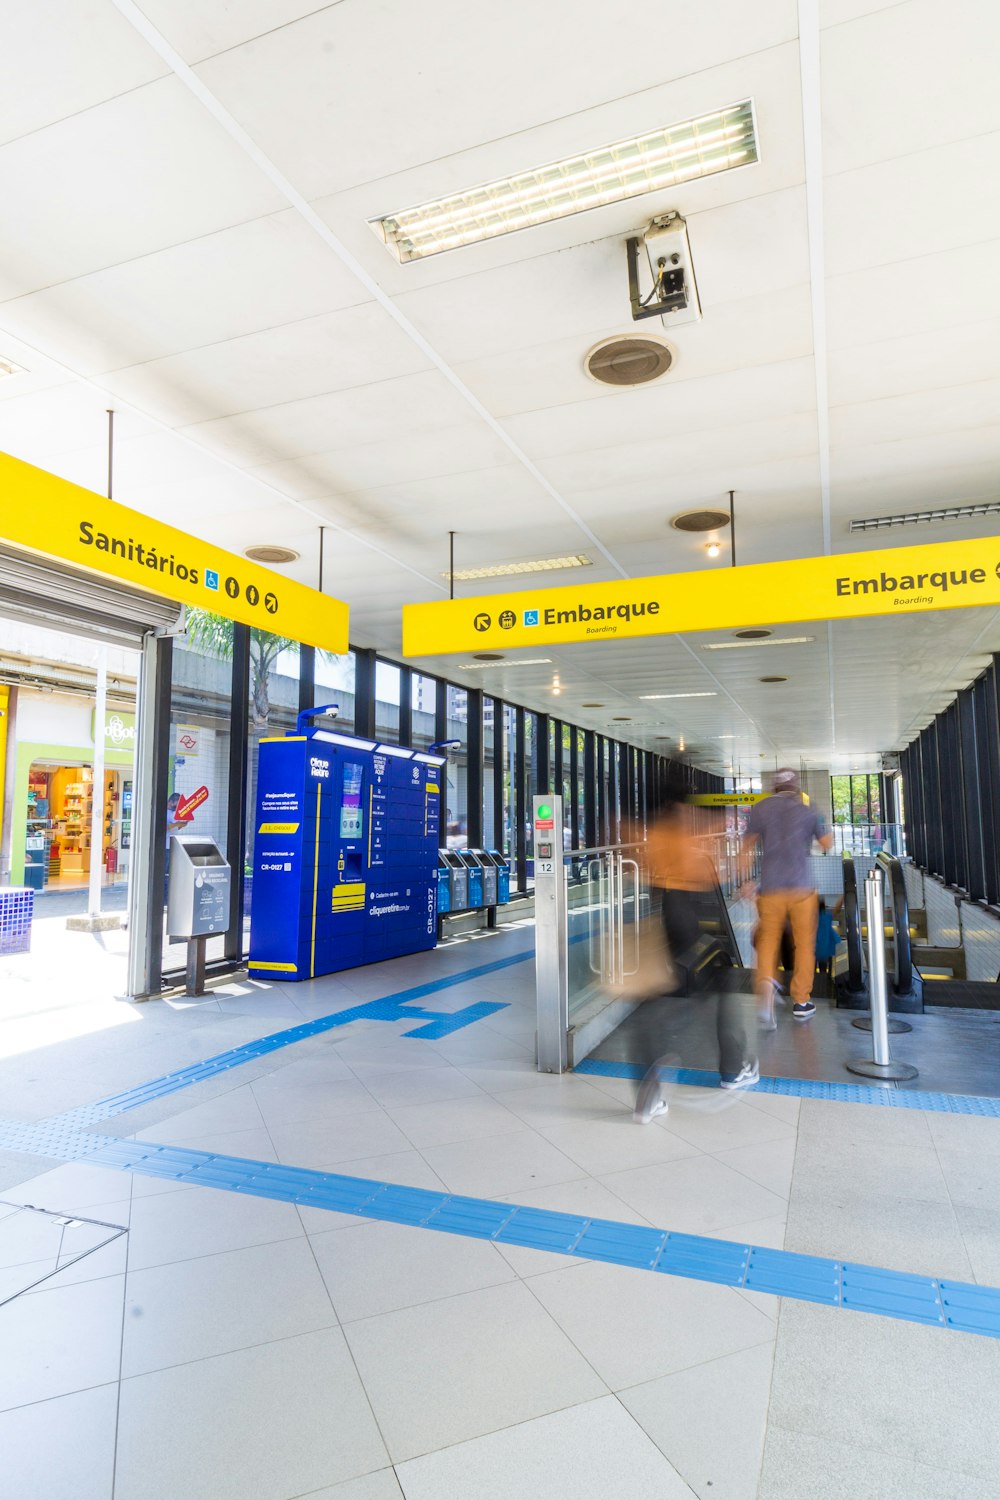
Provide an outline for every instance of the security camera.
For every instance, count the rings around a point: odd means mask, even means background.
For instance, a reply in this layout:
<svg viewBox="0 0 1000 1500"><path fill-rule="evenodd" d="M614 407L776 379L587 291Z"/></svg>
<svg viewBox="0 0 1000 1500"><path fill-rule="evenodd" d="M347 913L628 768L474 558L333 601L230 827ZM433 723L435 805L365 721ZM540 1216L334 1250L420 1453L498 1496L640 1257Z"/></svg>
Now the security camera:
<svg viewBox="0 0 1000 1500"><path fill-rule="evenodd" d="M340 709L338 705L330 705L323 710L324 717L333 720L339 717Z"/></svg>
<svg viewBox="0 0 1000 1500"><path fill-rule="evenodd" d="M678 212L670 212L652 221L642 235L629 238L626 243L632 320L660 317L665 326L701 319L701 310L686 223ZM645 250L652 279L652 289L644 297L640 289L639 258L641 248Z"/></svg>

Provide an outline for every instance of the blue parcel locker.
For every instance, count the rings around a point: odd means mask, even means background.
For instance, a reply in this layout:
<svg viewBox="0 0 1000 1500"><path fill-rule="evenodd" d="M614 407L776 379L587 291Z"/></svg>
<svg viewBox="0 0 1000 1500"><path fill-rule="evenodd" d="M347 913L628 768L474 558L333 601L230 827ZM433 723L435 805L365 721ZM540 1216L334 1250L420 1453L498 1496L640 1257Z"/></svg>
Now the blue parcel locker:
<svg viewBox="0 0 1000 1500"><path fill-rule="evenodd" d="M318 729L260 741L254 848L249 971L252 976L303 979L436 946L441 757Z"/></svg>

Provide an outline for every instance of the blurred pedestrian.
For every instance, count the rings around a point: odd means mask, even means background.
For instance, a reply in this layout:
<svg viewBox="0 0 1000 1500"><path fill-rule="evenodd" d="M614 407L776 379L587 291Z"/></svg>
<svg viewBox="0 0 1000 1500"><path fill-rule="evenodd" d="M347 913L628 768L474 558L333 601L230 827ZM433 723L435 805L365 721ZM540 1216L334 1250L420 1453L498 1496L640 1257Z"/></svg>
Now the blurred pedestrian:
<svg viewBox="0 0 1000 1500"><path fill-rule="evenodd" d="M744 850L760 845L761 869L759 882L755 988L758 999L760 1025L773 1031L776 977L782 934L787 922L790 926L795 950L791 987L793 1018L803 1022L814 1017L816 1009L811 994L815 966L818 895L808 862L814 839L825 852L833 842L822 817L803 800L796 771L786 768L775 773L773 794L754 805L748 818Z"/></svg>

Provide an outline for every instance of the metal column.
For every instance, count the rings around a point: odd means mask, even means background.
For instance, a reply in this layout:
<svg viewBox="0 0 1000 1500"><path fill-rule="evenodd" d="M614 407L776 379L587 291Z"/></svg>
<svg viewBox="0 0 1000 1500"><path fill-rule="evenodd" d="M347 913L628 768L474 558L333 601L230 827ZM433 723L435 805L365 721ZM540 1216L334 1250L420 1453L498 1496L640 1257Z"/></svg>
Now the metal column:
<svg viewBox="0 0 1000 1500"><path fill-rule="evenodd" d="M537 1044L537 1065L539 1071L558 1073L566 1071L568 1059L568 988L567 897L565 871L562 855L563 799L558 795L535 795L532 800L532 819L534 840Z"/></svg>
<svg viewBox="0 0 1000 1500"><path fill-rule="evenodd" d="M173 638L151 634L145 637L139 669L131 876L129 883L129 917L127 998L142 999L161 993L164 894L166 862L166 810L169 764L169 733Z"/></svg>

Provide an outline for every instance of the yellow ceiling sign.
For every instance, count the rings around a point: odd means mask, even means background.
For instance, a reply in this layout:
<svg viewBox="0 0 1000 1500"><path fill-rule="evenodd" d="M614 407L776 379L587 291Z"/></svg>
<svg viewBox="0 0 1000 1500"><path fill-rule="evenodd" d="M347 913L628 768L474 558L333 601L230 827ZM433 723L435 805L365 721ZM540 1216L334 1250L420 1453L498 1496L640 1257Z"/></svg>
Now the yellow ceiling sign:
<svg viewBox="0 0 1000 1500"><path fill-rule="evenodd" d="M769 794L761 793L736 792L738 793L713 793L693 794L687 797L686 801L691 805L706 807L721 807L735 805L749 805L763 800Z"/></svg>
<svg viewBox="0 0 1000 1500"><path fill-rule="evenodd" d="M952 608L1000 605L1000 538L992 537L668 575L408 605L403 608L403 652L410 657L617 639L804 621L898 614Z"/></svg>
<svg viewBox="0 0 1000 1500"><path fill-rule="evenodd" d="M348 650L348 605L254 563L5 454L0 454L0 538L25 549L93 571L186 605L194 605L233 620L336 653Z"/></svg>

